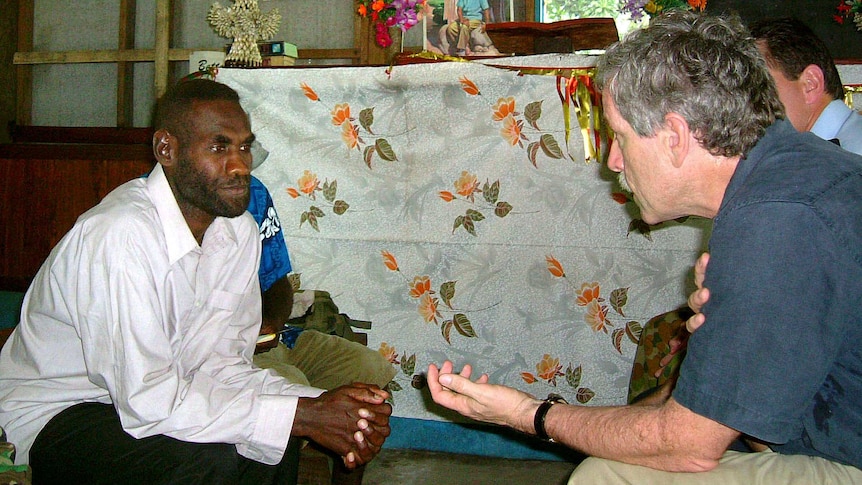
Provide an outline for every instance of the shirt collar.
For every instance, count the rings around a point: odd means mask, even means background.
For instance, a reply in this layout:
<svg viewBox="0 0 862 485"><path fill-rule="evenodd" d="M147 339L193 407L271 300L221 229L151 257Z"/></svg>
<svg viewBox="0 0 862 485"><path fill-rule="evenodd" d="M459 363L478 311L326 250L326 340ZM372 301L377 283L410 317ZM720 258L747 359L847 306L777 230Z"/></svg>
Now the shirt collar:
<svg viewBox="0 0 862 485"><path fill-rule="evenodd" d="M204 236L202 248L197 242L188 225L177 203L176 199L160 164L156 165L147 180L148 191L159 216L165 236L168 253L169 263L173 264L191 251L201 248L204 252L211 251L217 251L226 245L238 245L238 239L234 224L239 224L240 217L234 218L216 217L207 229Z"/></svg>
<svg viewBox="0 0 862 485"><path fill-rule="evenodd" d="M171 188L163 171L161 164L156 165L147 180L147 188L153 203L158 213L165 236L169 261L172 265L186 254L199 247L177 203Z"/></svg>
<svg viewBox="0 0 862 485"><path fill-rule="evenodd" d="M847 120L852 114L852 110L841 100L832 100L826 107L815 122L810 131L819 137L828 140L836 137L841 128Z"/></svg>

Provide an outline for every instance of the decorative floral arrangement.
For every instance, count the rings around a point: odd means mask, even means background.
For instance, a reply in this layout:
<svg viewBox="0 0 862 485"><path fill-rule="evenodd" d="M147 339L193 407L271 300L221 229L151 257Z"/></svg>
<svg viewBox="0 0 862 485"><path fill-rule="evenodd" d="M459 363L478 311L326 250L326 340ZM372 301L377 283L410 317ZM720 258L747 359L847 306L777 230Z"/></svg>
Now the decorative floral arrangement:
<svg viewBox="0 0 862 485"><path fill-rule="evenodd" d="M264 14L260 11L257 0L234 0L234 4L229 7L222 7L217 1L212 5L206 18L220 37L233 38L232 46L225 60L254 65L258 64L262 61L257 42L272 38L278 32L281 16L276 8Z"/></svg>
<svg viewBox="0 0 862 485"><path fill-rule="evenodd" d="M625 0L620 10L623 13L628 13L633 21L639 21L646 15L650 18L663 12L663 11L676 9L695 10L702 12L706 8L707 0Z"/></svg>
<svg viewBox="0 0 862 485"><path fill-rule="evenodd" d="M375 28L375 40L379 46L385 48L390 46L393 41L389 33L389 27L399 27L403 33L418 24L421 17L427 6L427 0L358 0L358 14L364 18L370 17Z"/></svg>
<svg viewBox="0 0 862 485"><path fill-rule="evenodd" d="M858 31L862 31L862 0L842 0L836 8L838 13L833 16L836 23L843 24L846 18L852 18L854 24L855 24Z"/></svg>

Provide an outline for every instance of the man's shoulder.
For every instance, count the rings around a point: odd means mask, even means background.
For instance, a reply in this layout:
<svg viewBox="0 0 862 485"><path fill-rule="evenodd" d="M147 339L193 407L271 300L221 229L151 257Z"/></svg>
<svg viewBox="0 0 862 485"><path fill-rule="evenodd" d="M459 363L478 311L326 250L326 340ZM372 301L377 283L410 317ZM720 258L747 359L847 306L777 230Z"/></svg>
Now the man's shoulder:
<svg viewBox="0 0 862 485"><path fill-rule="evenodd" d="M840 98L831 101L822 111L811 128L811 132L824 139L832 141L837 140L845 150L858 154L862 154L862 115L848 106Z"/></svg>
<svg viewBox="0 0 862 485"><path fill-rule="evenodd" d="M862 158L818 137L812 133L792 133L773 140L768 148L762 152L752 171L749 183L756 191L755 195L758 199L766 200L770 197L806 200L819 197L823 194L836 189L842 182L859 184L858 177L852 176L862 173Z"/></svg>
<svg viewBox="0 0 862 485"><path fill-rule="evenodd" d="M113 226L123 226L125 222L132 222L150 217L150 211L154 210L154 206L147 193L145 179L134 179L116 188L107 195L96 205L80 216L78 222L91 224L95 221L106 222Z"/></svg>

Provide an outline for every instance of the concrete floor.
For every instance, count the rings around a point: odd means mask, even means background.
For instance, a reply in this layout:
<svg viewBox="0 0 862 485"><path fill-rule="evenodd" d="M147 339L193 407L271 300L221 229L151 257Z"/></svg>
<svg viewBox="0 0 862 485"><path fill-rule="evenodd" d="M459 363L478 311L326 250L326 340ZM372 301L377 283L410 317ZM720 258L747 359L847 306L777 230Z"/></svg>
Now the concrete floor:
<svg viewBox="0 0 862 485"><path fill-rule="evenodd" d="M572 463L557 461L513 460L471 455L461 455L423 451L384 449L366 468L361 485L495 485L499 484L516 485L555 485L566 484L569 476L576 465Z"/></svg>

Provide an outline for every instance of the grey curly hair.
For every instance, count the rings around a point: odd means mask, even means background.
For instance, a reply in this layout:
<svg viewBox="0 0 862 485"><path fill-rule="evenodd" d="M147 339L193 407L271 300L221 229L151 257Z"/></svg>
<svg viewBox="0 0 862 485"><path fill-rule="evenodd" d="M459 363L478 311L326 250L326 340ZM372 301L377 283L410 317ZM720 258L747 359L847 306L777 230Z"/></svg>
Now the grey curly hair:
<svg viewBox="0 0 862 485"><path fill-rule="evenodd" d="M765 63L748 31L737 17L718 17L679 11L672 11L655 18L647 28L631 32L621 41L611 46L597 64L596 82L605 96L610 95L620 114L640 136L652 136L665 122L665 116L672 112L682 115L687 121L701 145L713 155L730 156L745 156L776 118L784 116L782 105Z"/></svg>

